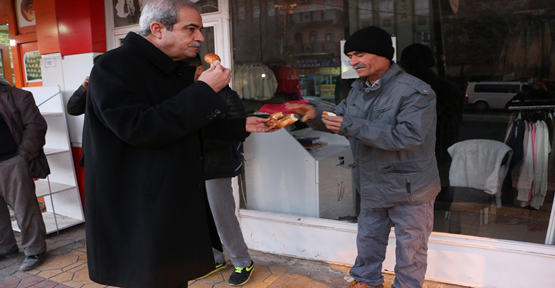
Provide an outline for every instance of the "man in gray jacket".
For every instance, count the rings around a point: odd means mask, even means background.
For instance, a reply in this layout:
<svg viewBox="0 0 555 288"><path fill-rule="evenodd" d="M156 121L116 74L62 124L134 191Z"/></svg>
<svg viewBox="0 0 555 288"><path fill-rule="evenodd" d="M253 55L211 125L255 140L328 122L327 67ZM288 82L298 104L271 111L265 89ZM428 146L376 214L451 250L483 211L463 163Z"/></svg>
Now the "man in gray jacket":
<svg viewBox="0 0 555 288"><path fill-rule="evenodd" d="M16 220L22 232L21 243L26 256L20 268L23 271L31 270L42 264L46 255L46 230L35 192L35 185L32 177L45 177L32 174L29 163L38 160L37 157L45 157L42 148L45 144L45 136L47 129L47 124L35 103L32 93L0 84L0 259L19 252L12 228L9 214L8 205L14 210ZM45 163L47 159L42 159Z"/></svg>
<svg viewBox="0 0 555 288"><path fill-rule="evenodd" d="M371 26L355 32L346 42L344 50L360 78L355 81L347 98L331 111L337 116L323 115L323 110L307 105L291 105L313 129L346 136L350 142L356 164L353 174L353 182L361 197L361 209L358 219L357 249L359 254L349 274L355 279L350 288L383 287L382 264L385 258L391 225L395 226L396 246L396 278L392 288L413 288L422 287L427 267L427 243L433 227L433 202L440 190L440 184L435 156L436 99L433 90L424 82L402 71L392 60L394 52L390 35L381 28Z"/></svg>

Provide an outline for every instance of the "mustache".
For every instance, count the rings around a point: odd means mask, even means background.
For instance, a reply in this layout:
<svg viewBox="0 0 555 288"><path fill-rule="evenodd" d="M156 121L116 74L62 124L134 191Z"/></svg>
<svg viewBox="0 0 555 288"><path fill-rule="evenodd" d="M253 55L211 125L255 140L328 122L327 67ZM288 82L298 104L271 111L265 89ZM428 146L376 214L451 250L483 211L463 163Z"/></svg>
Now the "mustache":
<svg viewBox="0 0 555 288"><path fill-rule="evenodd" d="M199 47L201 47L201 43L199 42L194 42L190 44L189 47L201 48Z"/></svg>
<svg viewBox="0 0 555 288"><path fill-rule="evenodd" d="M361 68L366 68L366 65L361 63L358 63L353 66L354 69Z"/></svg>

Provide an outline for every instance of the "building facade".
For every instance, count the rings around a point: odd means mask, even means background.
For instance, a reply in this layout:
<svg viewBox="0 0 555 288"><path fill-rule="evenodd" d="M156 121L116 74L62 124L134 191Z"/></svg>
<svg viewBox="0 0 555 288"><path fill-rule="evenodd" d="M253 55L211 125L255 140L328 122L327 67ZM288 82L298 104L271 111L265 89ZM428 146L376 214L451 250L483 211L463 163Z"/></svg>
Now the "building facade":
<svg viewBox="0 0 555 288"><path fill-rule="evenodd" d="M346 97L354 78L342 50L342 42L357 30L374 24L391 33L396 49L395 58L398 63L404 49L415 43L430 47L436 64L428 70L459 88L461 97L456 98L438 93L436 154L443 188L435 203L434 231L430 239L428 278L480 287L555 287L552 275L555 270L555 223L553 209L555 186L555 153L551 152L555 138L555 1L524 0L237 0L201 0L205 40L201 53L214 52L221 56L223 65L233 69L232 87L241 95L248 112L256 112L265 104L279 104L286 101L305 99L316 105L333 106ZM238 213L247 245L252 249L284 255L336 263L353 264L356 256L356 219L359 202L351 181L352 159L347 140L336 135L315 132L300 124L271 134L251 135L245 143L245 172L233 182L239 207ZM0 24L10 24L0 29L4 77L19 87L37 85L61 87L66 100L90 72L93 56L119 46L127 33L137 31L143 0L90 0L86 1L44 0L34 4L34 20L26 10L28 0L4 0L0 9ZM471 160L473 170L460 170L460 153L472 142L481 150L490 140L511 149L509 154L504 149L463 152L469 155L483 155ZM80 154L82 117L67 116L76 157ZM384 269L393 272L395 237L392 231ZM13 66L5 61L11 50ZM461 183L456 176L463 174L468 181ZM253 86L257 80L267 86ZM494 164L485 159L499 159Z"/></svg>

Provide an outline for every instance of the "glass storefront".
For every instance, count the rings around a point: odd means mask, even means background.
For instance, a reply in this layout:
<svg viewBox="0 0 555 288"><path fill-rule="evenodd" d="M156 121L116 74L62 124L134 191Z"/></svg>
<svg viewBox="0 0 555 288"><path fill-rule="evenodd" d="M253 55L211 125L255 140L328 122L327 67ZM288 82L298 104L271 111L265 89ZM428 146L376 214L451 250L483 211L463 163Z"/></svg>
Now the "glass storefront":
<svg viewBox="0 0 555 288"><path fill-rule="evenodd" d="M403 65L406 71L426 81L435 75L452 90L436 88L438 123L436 137L436 154L443 188L436 201L434 231L524 242L552 244L553 232L551 218L555 187L555 153L551 153L555 136L555 0L521 0L340 0L298 1L238 0L229 2L231 18L234 80L232 85L242 97L248 112L256 113L263 105L304 99L317 106L333 106L346 97L354 80L345 76L341 63L341 41L359 29L372 25L378 26L389 32L395 41L397 62L414 59L413 44L420 44L430 49L434 65L419 67ZM249 209L355 222L359 203L351 181L352 158L347 141L341 136L312 131L300 122L287 131L280 131L266 135L251 135L246 144L246 167L242 183L242 206ZM248 147L249 141L267 144Z"/></svg>

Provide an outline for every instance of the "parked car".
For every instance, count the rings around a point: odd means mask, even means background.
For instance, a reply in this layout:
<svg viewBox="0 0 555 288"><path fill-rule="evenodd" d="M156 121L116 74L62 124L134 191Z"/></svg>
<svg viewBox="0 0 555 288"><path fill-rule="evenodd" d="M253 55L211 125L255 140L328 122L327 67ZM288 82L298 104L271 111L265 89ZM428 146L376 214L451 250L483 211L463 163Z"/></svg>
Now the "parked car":
<svg viewBox="0 0 555 288"><path fill-rule="evenodd" d="M520 91L525 83L515 82L469 82L466 92L467 103L473 105L479 110L498 109L504 109L506 104Z"/></svg>

